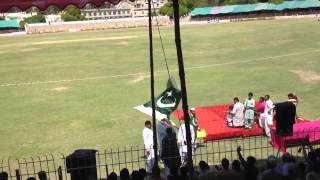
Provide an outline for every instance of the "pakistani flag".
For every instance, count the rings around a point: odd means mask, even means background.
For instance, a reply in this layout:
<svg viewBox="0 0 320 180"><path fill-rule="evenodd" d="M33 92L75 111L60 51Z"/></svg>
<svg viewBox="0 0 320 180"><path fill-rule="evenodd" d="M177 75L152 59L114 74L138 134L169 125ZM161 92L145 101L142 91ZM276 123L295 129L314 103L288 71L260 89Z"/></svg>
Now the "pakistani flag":
<svg viewBox="0 0 320 180"><path fill-rule="evenodd" d="M163 92L156 98L155 99L155 107L156 119L159 120L163 119L164 118L168 118L173 111L177 109L177 105L178 106L181 99L181 91L172 86L168 88ZM151 101L148 102L142 105L133 108L144 113L150 116L152 116L152 105Z"/></svg>

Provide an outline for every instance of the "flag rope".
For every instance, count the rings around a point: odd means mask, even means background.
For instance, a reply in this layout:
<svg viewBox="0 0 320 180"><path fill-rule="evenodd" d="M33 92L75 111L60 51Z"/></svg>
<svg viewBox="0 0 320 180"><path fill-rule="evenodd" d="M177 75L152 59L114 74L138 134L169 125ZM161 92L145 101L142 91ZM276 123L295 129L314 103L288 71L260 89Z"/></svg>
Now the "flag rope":
<svg viewBox="0 0 320 180"><path fill-rule="evenodd" d="M156 24L159 36L160 41L163 54L166 67L169 78L170 78L171 75L170 72L168 64L166 55L163 41L159 25L158 16L157 14L156 16L156 12L155 8L154 3L155 2L151 1L152 2L153 12L154 15L156 20Z"/></svg>

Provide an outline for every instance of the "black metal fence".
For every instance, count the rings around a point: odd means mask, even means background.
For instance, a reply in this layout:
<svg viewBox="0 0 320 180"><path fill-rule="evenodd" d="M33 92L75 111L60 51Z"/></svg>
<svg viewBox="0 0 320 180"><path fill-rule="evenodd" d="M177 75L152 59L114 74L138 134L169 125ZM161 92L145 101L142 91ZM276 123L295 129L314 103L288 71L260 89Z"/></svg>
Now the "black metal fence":
<svg viewBox="0 0 320 180"><path fill-rule="evenodd" d="M42 171L46 173L48 179L55 180L64 180L71 179L72 173L83 170L87 170L94 174L93 179L105 179L109 173L114 172L119 173L121 169L126 168L130 171L146 167L145 150L142 145L112 149L94 152L87 158L70 161L70 157L63 154L59 155L50 155L33 157L20 159L4 158L0 160L0 172L7 172L9 179L24 180L30 177L38 177L38 172ZM226 158L230 160L234 160L238 158L237 153L237 147L242 146L242 153L244 157L251 155L258 159L265 159L270 155L277 155L278 150L273 147L266 137L262 136L255 136L253 137L237 138L212 141L208 142L198 141L194 157L194 163L198 164L200 160L205 160L209 165L219 164L222 158ZM302 157L302 153L298 150L301 148L297 145L292 147L287 147L287 152L297 157ZM316 136L320 136L320 131L317 131ZM159 167L163 167L162 161Z"/></svg>

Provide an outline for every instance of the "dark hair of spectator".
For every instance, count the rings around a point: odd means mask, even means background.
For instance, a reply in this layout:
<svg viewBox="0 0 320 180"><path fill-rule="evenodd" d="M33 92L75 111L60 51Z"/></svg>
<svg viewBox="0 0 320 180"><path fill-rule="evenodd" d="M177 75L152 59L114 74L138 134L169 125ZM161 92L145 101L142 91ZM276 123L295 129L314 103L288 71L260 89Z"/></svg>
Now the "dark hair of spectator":
<svg viewBox="0 0 320 180"><path fill-rule="evenodd" d="M210 169L209 165L204 161L202 159L199 163L199 168L204 171L209 170Z"/></svg>
<svg viewBox="0 0 320 180"><path fill-rule="evenodd" d="M120 172L120 180L129 180L129 172L127 168L123 168Z"/></svg>
<svg viewBox="0 0 320 180"><path fill-rule="evenodd" d="M247 158L247 162L249 166L254 166L256 162L256 158L252 156L248 156Z"/></svg>
<svg viewBox="0 0 320 180"><path fill-rule="evenodd" d="M134 170L133 172L132 170L131 176L131 180L139 180L140 178L140 176L139 171Z"/></svg>
<svg viewBox="0 0 320 180"><path fill-rule="evenodd" d="M241 171L241 164L239 160L234 160L232 163L232 170L236 171L238 171L236 172Z"/></svg>
<svg viewBox="0 0 320 180"><path fill-rule="evenodd" d="M249 91L248 96L253 96L253 94L254 93L250 92Z"/></svg>
<svg viewBox="0 0 320 180"><path fill-rule="evenodd" d="M238 97L234 97L234 101L235 101L239 102L239 98Z"/></svg>
<svg viewBox="0 0 320 180"><path fill-rule="evenodd" d="M139 171L139 172L141 179L144 179L146 176L146 170L144 168L140 168Z"/></svg>
<svg viewBox="0 0 320 180"><path fill-rule="evenodd" d="M39 173L38 171L38 176L40 180L47 180L47 175L45 171L40 171Z"/></svg>
<svg viewBox="0 0 320 180"><path fill-rule="evenodd" d="M1 172L0 175L0 180L8 180L8 173L6 172Z"/></svg>
<svg viewBox="0 0 320 180"><path fill-rule="evenodd" d="M108 175L107 180L117 180L117 174L114 172L112 172Z"/></svg>
<svg viewBox="0 0 320 180"><path fill-rule="evenodd" d="M225 170L229 169L229 160L225 158L223 158L221 162L223 170Z"/></svg>

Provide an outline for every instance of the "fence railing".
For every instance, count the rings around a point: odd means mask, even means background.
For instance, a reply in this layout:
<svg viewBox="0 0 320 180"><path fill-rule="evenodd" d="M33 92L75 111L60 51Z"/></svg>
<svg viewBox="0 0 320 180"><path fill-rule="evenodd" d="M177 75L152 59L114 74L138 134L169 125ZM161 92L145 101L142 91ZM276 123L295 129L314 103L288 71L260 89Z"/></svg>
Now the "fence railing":
<svg viewBox="0 0 320 180"><path fill-rule="evenodd" d="M105 179L109 173L114 172L119 173L121 169L126 168L130 171L142 168L146 168L145 150L142 144L136 146L127 147L97 151L91 151L92 153L83 156L79 155L71 157L63 154L59 155L50 155L33 157L20 159L6 158L0 159L0 172L6 172L9 179L23 180L29 177L38 177L39 172L45 172L48 179L55 180L67 180L77 173L94 173L93 179ZM198 141L194 156L194 164L198 164L202 159L212 165L219 164L222 158L226 158L230 160L238 159L237 150L238 145L242 147L242 153L244 157L253 156L257 159L266 159L267 156L272 155L277 155L278 150L274 148L267 138L263 136L256 136L252 137L238 138L210 141L211 142ZM296 157L302 157L302 154L299 150L300 146L287 147L287 152ZM320 130L313 133L317 138L320 134ZM161 161L160 162L160 167L164 167Z"/></svg>

